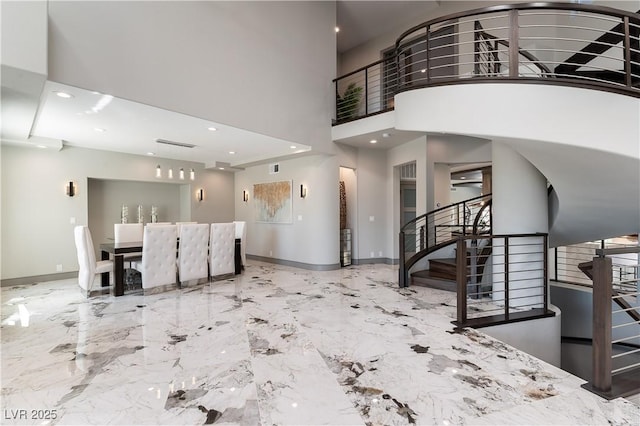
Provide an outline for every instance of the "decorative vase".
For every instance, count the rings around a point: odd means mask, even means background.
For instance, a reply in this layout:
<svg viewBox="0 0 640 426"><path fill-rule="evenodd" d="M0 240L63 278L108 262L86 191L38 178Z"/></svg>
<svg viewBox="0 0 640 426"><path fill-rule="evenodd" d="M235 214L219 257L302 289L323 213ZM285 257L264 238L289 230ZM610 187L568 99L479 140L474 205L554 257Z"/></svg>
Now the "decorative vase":
<svg viewBox="0 0 640 426"><path fill-rule="evenodd" d="M151 223L157 223L158 219L157 208L157 206L152 205L151 210Z"/></svg>
<svg viewBox="0 0 640 426"><path fill-rule="evenodd" d="M125 224L128 223L128 206L124 205L122 205L121 212L121 223Z"/></svg>
<svg viewBox="0 0 640 426"><path fill-rule="evenodd" d="M138 223L143 223L144 221L143 207L142 205L138 205L137 211L138 215Z"/></svg>

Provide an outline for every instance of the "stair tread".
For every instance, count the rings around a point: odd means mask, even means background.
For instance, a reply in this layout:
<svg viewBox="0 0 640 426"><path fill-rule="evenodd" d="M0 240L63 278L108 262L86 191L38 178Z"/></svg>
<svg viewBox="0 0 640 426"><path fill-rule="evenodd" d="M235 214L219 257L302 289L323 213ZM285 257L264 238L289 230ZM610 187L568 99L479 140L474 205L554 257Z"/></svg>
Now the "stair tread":
<svg viewBox="0 0 640 426"><path fill-rule="evenodd" d="M421 271L417 271L411 274L411 285L427 287L434 288L447 291L456 291L457 285L455 280L450 280L446 279L436 276L431 275L430 270L423 270Z"/></svg>
<svg viewBox="0 0 640 426"><path fill-rule="evenodd" d="M455 266L456 264L456 258L430 258L429 260L430 264L431 262L436 263L442 263Z"/></svg>

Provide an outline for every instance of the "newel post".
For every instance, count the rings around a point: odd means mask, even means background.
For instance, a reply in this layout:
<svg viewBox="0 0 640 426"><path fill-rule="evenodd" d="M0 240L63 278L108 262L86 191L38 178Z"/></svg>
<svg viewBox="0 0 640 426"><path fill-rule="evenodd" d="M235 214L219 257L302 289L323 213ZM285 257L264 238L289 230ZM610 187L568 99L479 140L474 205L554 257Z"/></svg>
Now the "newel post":
<svg viewBox="0 0 640 426"><path fill-rule="evenodd" d="M597 390L603 392L607 392L611 391L612 377L612 304L612 263L610 258L606 257L593 257L593 333L592 357L593 387Z"/></svg>

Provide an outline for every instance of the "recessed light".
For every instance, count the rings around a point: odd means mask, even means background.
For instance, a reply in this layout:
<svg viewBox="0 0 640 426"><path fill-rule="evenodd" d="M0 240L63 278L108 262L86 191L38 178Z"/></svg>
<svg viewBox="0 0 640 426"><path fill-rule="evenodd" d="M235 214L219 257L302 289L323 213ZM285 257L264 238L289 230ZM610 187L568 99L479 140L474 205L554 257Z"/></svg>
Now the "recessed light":
<svg viewBox="0 0 640 426"><path fill-rule="evenodd" d="M388 138L390 136L389 133L383 133L382 136L384 138Z"/></svg>
<svg viewBox="0 0 640 426"><path fill-rule="evenodd" d="M425 73L426 71L426 69L422 69L421 72L421 73Z"/></svg>
<svg viewBox="0 0 640 426"><path fill-rule="evenodd" d="M225 170L225 168L223 167L219 167L219 170Z"/></svg>
<svg viewBox="0 0 640 426"><path fill-rule="evenodd" d="M67 99L71 98L75 97L74 96L66 92L58 91L54 91L55 94L59 97Z"/></svg>
<svg viewBox="0 0 640 426"><path fill-rule="evenodd" d="M208 127L208 130L211 131L217 131L217 128L213 127Z"/></svg>
<svg viewBox="0 0 640 426"><path fill-rule="evenodd" d="M44 145L37 145L37 148L44 149L45 149L48 147Z"/></svg>
<svg viewBox="0 0 640 426"><path fill-rule="evenodd" d="M291 145L290 147L291 149L295 149L298 148L294 145Z"/></svg>
<svg viewBox="0 0 640 426"><path fill-rule="evenodd" d="M377 142L377 140L373 139L374 140L370 140L371 145L372 144L376 144Z"/></svg>
<svg viewBox="0 0 640 426"><path fill-rule="evenodd" d="M107 130L103 128L94 128L95 131L101 133L105 132Z"/></svg>
<svg viewBox="0 0 640 426"><path fill-rule="evenodd" d="M147 152L147 155L150 156L155 156L155 153L153 152Z"/></svg>
<svg viewBox="0 0 640 426"><path fill-rule="evenodd" d="M229 154L234 155L235 153L235 151L229 151Z"/></svg>

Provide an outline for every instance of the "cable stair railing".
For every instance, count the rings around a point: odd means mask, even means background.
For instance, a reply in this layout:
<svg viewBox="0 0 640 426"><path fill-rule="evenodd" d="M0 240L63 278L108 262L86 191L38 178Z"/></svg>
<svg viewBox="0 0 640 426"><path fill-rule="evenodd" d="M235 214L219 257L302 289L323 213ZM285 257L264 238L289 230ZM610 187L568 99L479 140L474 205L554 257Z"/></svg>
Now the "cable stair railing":
<svg viewBox="0 0 640 426"><path fill-rule="evenodd" d="M434 251L455 243L460 236L479 235L491 235L491 194L487 194L443 207L424 214L407 223L401 228L399 236L400 260L399 282L401 287L409 286L408 272L418 261Z"/></svg>

